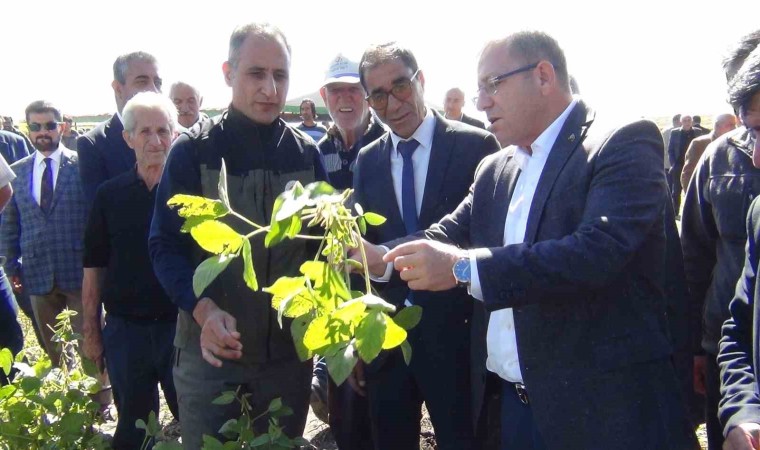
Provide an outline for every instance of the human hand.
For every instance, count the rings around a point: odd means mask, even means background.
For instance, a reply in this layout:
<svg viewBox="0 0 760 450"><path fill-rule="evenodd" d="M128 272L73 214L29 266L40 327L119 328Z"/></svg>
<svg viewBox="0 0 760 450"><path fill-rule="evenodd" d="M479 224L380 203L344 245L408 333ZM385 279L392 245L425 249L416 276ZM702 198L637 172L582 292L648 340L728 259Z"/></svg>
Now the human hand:
<svg viewBox="0 0 760 450"><path fill-rule="evenodd" d="M705 378L707 359L707 355L695 355L693 359L693 377L694 391L699 394L706 395L706 387Z"/></svg>
<svg viewBox="0 0 760 450"><path fill-rule="evenodd" d="M102 373L105 371L105 367L103 353L102 331L99 322L96 321L84 326L84 339L83 350L86 357L94 362L99 372Z"/></svg>
<svg viewBox="0 0 760 450"><path fill-rule="evenodd" d="M193 311L193 317L201 327L200 345L203 358L214 367L222 367L222 361L218 358L229 359L240 359L242 355L242 344L240 340L240 334L236 329L236 319L231 315L217 306L211 299L206 297L200 300Z"/></svg>
<svg viewBox="0 0 760 450"><path fill-rule="evenodd" d="M760 449L760 424L754 423L743 423L730 430L723 445L723 450L756 450Z"/></svg>
<svg viewBox="0 0 760 450"><path fill-rule="evenodd" d="M18 294L22 291L23 287L21 280L21 278L17 275L11 275L9 278L11 283L12 289L14 293Z"/></svg>
<svg viewBox="0 0 760 450"><path fill-rule="evenodd" d="M347 380L352 389L360 396L364 397L366 396L365 385L366 387L366 382L364 374L364 364L362 360L358 360Z"/></svg>
<svg viewBox="0 0 760 450"><path fill-rule="evenodd" d="M367 261L367 267L370 274L376 277L382 277L385 273L387 264L383 259L383 255L387 252L386 248L381 246L370 243L363 238L362 237L362 242ZM349 258L361 262L364 266L365 262L360 247L349 249L348 256Z"/></svg>
<svg viewBox="0 0 760 450"><path fill-rule="evenodd" d="M382 259L386 262L394 262L394 268L400 272L401 279L407 281L410 289L415 290L440 291L456 287L456 281L453 275L452 268L457 260L468 255L466 251L453 246L436 241L426 240L417 240L399 245L387 253Z"/></svg>

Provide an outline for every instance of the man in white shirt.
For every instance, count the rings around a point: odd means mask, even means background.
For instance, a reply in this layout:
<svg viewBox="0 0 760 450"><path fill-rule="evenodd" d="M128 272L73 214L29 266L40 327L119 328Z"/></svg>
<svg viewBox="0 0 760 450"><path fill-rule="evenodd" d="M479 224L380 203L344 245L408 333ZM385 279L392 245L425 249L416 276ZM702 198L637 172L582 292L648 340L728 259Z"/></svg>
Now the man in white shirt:
<svg viewBox="0 0 760 450"><path fill-rule="evenodd" d="M505 149L483 161L467 198L450 214L424 232L430 240L392 243L384 261L392 262L411 289L439 291L463 284L479 302L471 325L485 334L485 348L473 349L473 412L479 415L489 371L500 389L501 449L683 449L696 447L671 363L664 294L665 216L669 197L662 166L662 141L655 123L642 120L605 131L593 126L594 113L571 93L564 53L555 40L543 32L520 32L486 44L478 65L478 108L486 112L493 131ZM384 268L369 260L375 274Z"/></svg>
<svg viewBox="0 0 760 450"><path fill-rule="evenodd" d="M378 118L391 129L359 152L354 172L354 198L365 210L381 214L388 220L378 227L368 227L366 239L376 243L396 239L426 228L450 211L466 196L477 166L485 156L499 149L494 135L473 127L446 120L438 113L426 108L424 101L425 75L411 51L394 43L369 47L359 63L359 75L370 105ZM465 362L469 360L472 300L464 289L451 289L441 293L411 292L403 281L394 275L388 282L376 285L381 296L399 308L414 305L423 307L421 322L407 334L412 353L410 364L406 365L401 348L382 353L366 369L364 379L358 374L359 389L368 395L375 450L418 450L422 401L426 404L435 431L438 449L476 449L470 404L470 368Z"/></svg>

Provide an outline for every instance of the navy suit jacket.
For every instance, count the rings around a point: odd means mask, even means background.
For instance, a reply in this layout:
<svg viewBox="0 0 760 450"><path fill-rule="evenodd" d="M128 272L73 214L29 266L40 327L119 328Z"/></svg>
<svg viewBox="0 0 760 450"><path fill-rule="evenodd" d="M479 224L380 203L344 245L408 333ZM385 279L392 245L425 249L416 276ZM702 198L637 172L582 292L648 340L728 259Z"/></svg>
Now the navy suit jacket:
<svg viewBox="0 0 760 450"><path fill-rule="evenodd" d="M742 423L760 421L760 394L758 386L760 361L760 305L757 301L760 287L757 282L758 263L760 259L760 250L757 245L760 241L760 197L756 197L750 206L746 222L748 239L746 247L746 257L743 272L737 284L735 296L729 305L730 317L723 325L718 360L721 372L721 398L719 408L719 417L726 434L733 428Z"/></svg>
<svg viewBox="0 0 760 450"><path fill-rule="evenodd" d="M134 167L136 163L135 153L126 143L122 135L123 125L117 114L113 114L112 118L100 124L86 134L77 138L77 147L80 160L80 172L87 205L92 205L97 188L105 181L113 178Z"/></svg>
<svg viewBox="0 0 760 450"><path fill-rule="evenodd" d="M10 132L4 130L0 130L0 153L9 165L25 157L34 152L34 149L30 148L22 137Z"/></svg>
<svg viewBox="0 0 760 450"><path fill-rule="evenodd" d="M465 123L472 126L483 129L486 129L484 122L469 116L463 113L461 120L461 122Z"/></svg>
<svg viewBox="0 0 760 450"><path fill-rule="evenodd" d="M425 232L429 238L451 242L463 248L475 249L485 310L477 304L473 314L473 336L480 327L480 341L473 340L473 405L476 416L481 408L486 377L486 332L489 311L513 307L520 368L530 397L532 412L548 448L651 448L651 439L663 438L668 444L656 448L685 448L696 442L690 432L670 364L671 344L668 338L665 287L667 187L662 166L662 139L654 122L642 120L610 130L592 129L593 113L580 101L569 114L546 161L530 208L524 243L503 246L505 217L521 169L513 159L514 146L486 158L478 169L471 192L455 211ZM646 380L654 395L641 400L626 387L622 377L613 383L604 376L623 373L626 380ZM645 373L637 373L637 364L663 360L657 367L667 374L662 381ZM628 406L640 401L654 403L646 418L628 412ZM627 434L622 440L613 429Z"/></svg>
<svg viewBox="0 0 760 450"><path fill-rule="evenodd" d="M83 241L86 213L78 167L77 153L65 148L62 155L50 210L48 214L44 213L32 195L31 184L35 153L11 165L17 176L12 182L14 194L2 217L0 229L0 254L7 256L5 268L10 275L18 274L23 262L23 284L30 295L43 295L49 293L55 286L65 291L80 291L82 281Z"/></svg>

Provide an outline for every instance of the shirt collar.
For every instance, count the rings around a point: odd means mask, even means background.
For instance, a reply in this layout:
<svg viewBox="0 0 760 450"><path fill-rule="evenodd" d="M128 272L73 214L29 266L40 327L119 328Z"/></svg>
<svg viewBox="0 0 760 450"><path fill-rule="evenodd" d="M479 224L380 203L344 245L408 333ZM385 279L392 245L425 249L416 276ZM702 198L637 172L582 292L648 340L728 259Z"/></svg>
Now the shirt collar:
<svg viewBox="0 0 760 450"><path fill-rule="evenodd" d="M517 147L514 157L520 168L524 170L528 160L531 158L546 160L563 126L571 112L579 101L579 97L573 97L573 99L563 112L542 132L530 146L532 155L527 152L527 148Z"/></svg>
<svg viewBox="0 0 760 450"><path fill-rule="evenodd" d="M66 148L60 142L58 148L48 157L52 159L56 166L59 166L61 161L62 155L62 148ZM35 152L35 164L39 165L40 164L44 164L44 158L48 158L37 149Z"/></svg>
<svg viewBox="0 0 760 450"><path fill-rule="evenodd" d="M392 132L390 133L394 151L397 151L398 142L414 139L422 146L429 149L432 148L432 143L435 126L435 117L430 108L425 108L427 109L425 117L421 123L410 138L405 139Z"/></svg>

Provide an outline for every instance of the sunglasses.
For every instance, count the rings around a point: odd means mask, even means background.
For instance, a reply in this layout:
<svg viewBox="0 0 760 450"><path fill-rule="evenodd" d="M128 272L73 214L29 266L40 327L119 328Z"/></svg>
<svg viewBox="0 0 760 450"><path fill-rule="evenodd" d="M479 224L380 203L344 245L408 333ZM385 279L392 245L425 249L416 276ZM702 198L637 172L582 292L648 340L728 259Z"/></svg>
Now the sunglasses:
<svg viewBox="0 0 760 450"><path fill-rule="evenodd" d="M28 127L31 132L40 132L43 128L48 131L53 131L58 128L59 122L51 121L46 123L42 124L34 122L28 124Z"/></svg>
<svg viewBox="0 0 760 450"><path fill-rule="evenodd" d="M389 95L393 95L398 100L403 101L409 98L412 92L412 83L419 73L419 69L407 80L403 80L398 82L393 85L390 91L379 90L374 92L368 96L366 98L370 106L376 110L384 110L387 106Z"/></svg>

